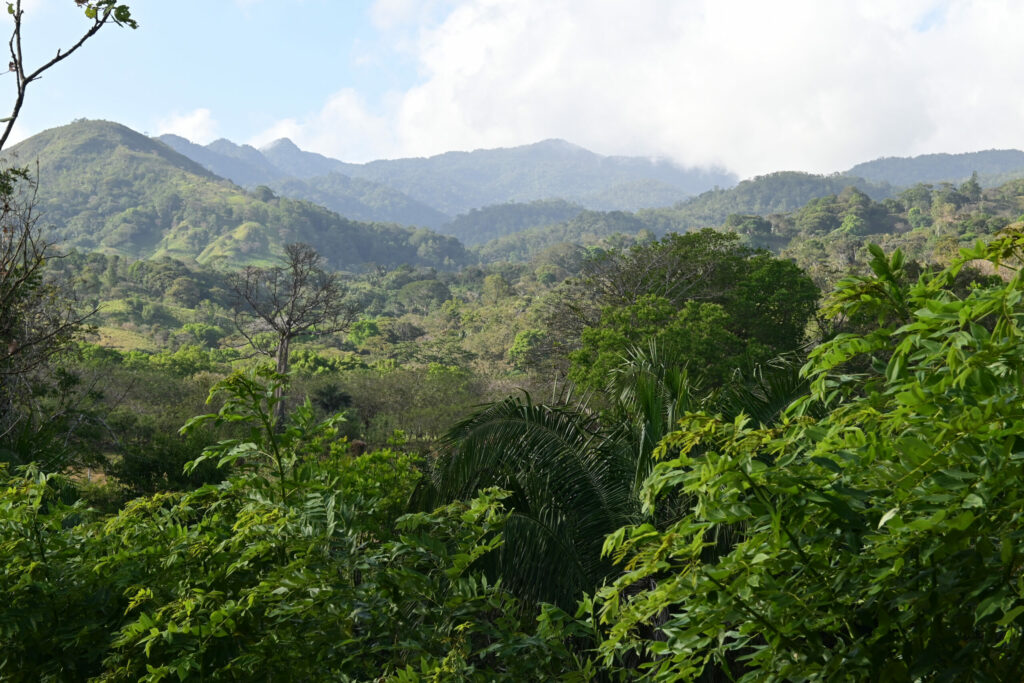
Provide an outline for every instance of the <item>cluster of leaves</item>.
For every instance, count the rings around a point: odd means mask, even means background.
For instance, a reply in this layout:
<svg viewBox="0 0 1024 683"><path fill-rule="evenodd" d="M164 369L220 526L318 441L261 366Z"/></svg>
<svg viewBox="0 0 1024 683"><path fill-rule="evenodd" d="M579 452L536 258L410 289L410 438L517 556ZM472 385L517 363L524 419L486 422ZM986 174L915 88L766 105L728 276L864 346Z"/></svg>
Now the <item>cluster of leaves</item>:
<svg viewBox="0 0 1024 683"><path fill-rule="evenodd" d="M742 245L735 234L704 230L683 235L671 234L656 242L623 251L600 252L586 262L581 276L561 286L546 315L548 344L559 343L571 362L569 377L584 386L601 387L612 368L619 364L630 346L646 346L652 338L658 340L666 353L689 364L717 384L742 362L762 362L776 355L796 350L803 341L806 323L814 310L819 290L794 264Z"/></svg>
<svg viewBox="0 0 1024 683"><path fill-rule="evenodd" d="M1024 589L1021 582L1022 497L1021 441L1024 340L1021 317L1024 282L1020 273L957 296L953 285L965 262L984 258L996 266L1019 265L1024 241L1019 231L1008 231L987 247L976 247L948 269L911 281L898 252L890 259L873 247L872 275L842 280L830 303L833 313L871 316L877 323L864 332L843 334L815 349L804 371L812 386L779 420L758 424L743 416L731 420L705 413L692 414L659 446L662 459L645 485L644 502L651 509L684 495L689 501L687 514L665 529L643 524L622 529L607 539L605 551L625 563L625 573L603 592L602 618L611 630L600 648L609 661L629 653L648 659L646 675L653 679L693 678L712 668L738 680L1010 680L1020 675L1024 634ZM655 624L660 638L649 637Z"/></svg>
<svg viewBox="0 0 1024 683"><path fill-rule="evenodd" d="M473 568L478 559L501 545L505 494L492 490L428 513L397 516L417 476L409 457L387 451L351 458L334 438L336 418L316 423L307 411L298 411L282 431L272 421L278 375L265 372L234 375L213 390L226 398L222 410L191 422L227 421L249 426L247 436L209 448L202 457L240 464L235 476L184 494L163 494L137 499L110 518L99 518L80 503L68 504L65 479L33 470L3 473L4 489L0 501L0 542L5 560L0 570L5 603L0 612L0 642L5 650L0 673L6 680L51 680L156 681L173 679L236 680L258 677L322 680L522 680L538 675L554 676L577 665L561 637L569 615L549 609L538 623L522 618L517 599Z"/></svg>

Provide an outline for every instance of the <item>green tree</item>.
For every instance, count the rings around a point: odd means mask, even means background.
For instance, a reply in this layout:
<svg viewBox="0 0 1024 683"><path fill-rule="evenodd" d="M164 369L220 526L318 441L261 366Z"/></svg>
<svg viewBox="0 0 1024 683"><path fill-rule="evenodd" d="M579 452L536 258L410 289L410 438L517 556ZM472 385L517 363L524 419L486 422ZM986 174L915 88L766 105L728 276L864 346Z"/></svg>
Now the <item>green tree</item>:
<svg viewBox="0 0 1024 683"><path fill-rule="evenodd" d="M637 656L646 661L644 675L652 679L693 679L715 667L734 680L1010 680L1019 676L1024 649L1024 595L1019 582L1020 549L1024 534L1016 520L1024 502L1020 451L1024 377L1024 331L1021 327L1024 280L1018 270L1008 281L986 282L958 294L960 270L974 258L1016 267L1024 258L1024 236L1011 230L942 271L913 280L905 275L902 254L889 258L872 246L872 274L841 281L827 310L847 316L870 316L877 323L860 332L840 335L817 348L803 371L812 384L778 419L758 426L746 418L724 419L709 412L688 415L660 447L658 463L642 494L648 510L687 495L687 513L665 530L642 525L624 528L607 539L606 553L628 564L615 585L603 590L602 620L612 625L602 650L607 657ZM706 551L720 533L731 532L731 541L712 556ZM652 628L665 636L651 640Z"/></svg>
<svg viewBox="0 0 1024 683"><path fill-rule="evenodd" d="M665 506L652 515L642 507L642 485L654 465L654 449L686 411L708 406L731 417L744 412L768 421L806 385L795 379L794 365L788 364L730 378L731 390L711 394L674 358L652 342L647 348L632 348L608 376L600 400L607 408L599 414L585 401L570 395L553 404L535 404L527 393L485 406L455 425L442 440L440 452L417 487L412 503L415 509L428 510L441 503L469 498L485 487L497 486L512 493L504 502L509 512L502 548L481 561L491 574L526 602L550 601L567 610L619 573L601 552L605 537L628 523L650 522L662 525L681 514L687 502L680 498L679 507Z"/></svg>
<svg viewBox="0 0 1024 683"><path fill-rule="evenodd" d="M664 297L644 295L634 304L623 307L606 307L598 324L583 331L581 348L570 354L571 367L569 377L580 386L602 389L613 370L622 363L628 350L639 345L654 344L672 356L678 358L712 382L719 383L740 363L744 347L743 342L728 330L728 317L721 305L688 301L679 310Z"/></svg>
<svg viewBox="0 0 1024 683"><path fill-rule="evenodd" d="M812 281L794 264L741 244L736 234L705 230L684 235L670 234L660 241L621 252L598 252L585 264L583 276L566 283L551 296L544 315L550 355L568 354L573 377L593 387L601 385L601 372L588 366L603 357L604 371L633 344L645 346L649 337L667 334L678 345L709 349L710 336L719 335L722 346L718 360L700 355L700 363L711 361L709 374L721 379L727 366L745 352L753 363L797 349L803 342L805 327L815 308L818 292ZM698 308L686 306L688 302L718 308L726 317L712 316L724 332L689 327L696 336L692 343L686 341L686 320L694 321ZM734 336L738 343L726 339L723 333ZM672 332L662 328L672 320Z"/></svg>
<svg viewBox="0 0 1024 683"><path fill-rule="evenodd" d="M139 498L105 519L81 505L62 502L68 480L28 470L14 474L0 467L0 588L5 598L0 609L0 679L19 681L62 680L127 681L200 680L447 680L518 681L582 670L588 665L566 645L582 635L567 615L557 611L529 612L499 583L488 581L476 566L480 559L501 546L506 494L492 490L433 511L400 517L403 503L418 475L414 457L386 450L349 458L343 441L334 440L334 417L319 423L300 409L280 434L270 419L279 376L268 372L233 375L213 390L225 400L225 410L194 420L188 430L219 419L240 427L244 437L206 451L205 461L247 459L227 480L194 491Z"/></svg>

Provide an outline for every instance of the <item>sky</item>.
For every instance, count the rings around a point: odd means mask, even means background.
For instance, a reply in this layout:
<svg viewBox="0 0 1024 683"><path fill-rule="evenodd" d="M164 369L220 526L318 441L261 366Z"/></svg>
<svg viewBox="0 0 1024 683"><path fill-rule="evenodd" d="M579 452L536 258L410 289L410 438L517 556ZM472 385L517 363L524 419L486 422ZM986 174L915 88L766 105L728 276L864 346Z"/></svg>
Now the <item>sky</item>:
<svg viewBox="0 0 1024 683"><path fill-rule="evenodd" d="M1021 0L472 0L137 0L131 4L139 30L109 27L30 87L15 133L22 138L80 117L113 120L150 135L174 133L203 144L222 137L257 147L286 136L304 149L353 162L525 144L558 137L602 154L667 158L685 166L720 166L745 177L785 169L829 174L877 157L1024 147L1024 60L1017 54L1024 10ZM28 65L38 64L75 40L88 22L72 0L25 0L24 41ZM13 101L12 79L0 83L0 106Z"/></svg>

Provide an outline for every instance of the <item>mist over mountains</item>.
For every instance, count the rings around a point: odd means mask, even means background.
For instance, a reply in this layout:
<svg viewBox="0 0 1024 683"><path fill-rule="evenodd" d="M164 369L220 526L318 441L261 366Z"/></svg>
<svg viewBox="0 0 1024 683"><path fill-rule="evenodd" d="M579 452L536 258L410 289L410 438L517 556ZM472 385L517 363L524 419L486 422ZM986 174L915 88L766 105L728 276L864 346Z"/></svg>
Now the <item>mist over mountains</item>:
<svg viewBox="0 0 1024 683"><path fill-rule="evenodd" d="M467 152L450 152L433 157L376 161L354 165L302 150L287 138L274 141L260 150L221 139L202 147L177 136L165 135L158 139L220 176L247 187L263 184L287 196L309 199L361 219L395 221L435 227L473 209L496 204L561 199L581 204L584 208L629 210L668 205L715 187L730 187L738 181L735 175L720 169L684 168L670 162L634 157L610 157L599 155L562 140L548 140L525 146Z"/></svg>

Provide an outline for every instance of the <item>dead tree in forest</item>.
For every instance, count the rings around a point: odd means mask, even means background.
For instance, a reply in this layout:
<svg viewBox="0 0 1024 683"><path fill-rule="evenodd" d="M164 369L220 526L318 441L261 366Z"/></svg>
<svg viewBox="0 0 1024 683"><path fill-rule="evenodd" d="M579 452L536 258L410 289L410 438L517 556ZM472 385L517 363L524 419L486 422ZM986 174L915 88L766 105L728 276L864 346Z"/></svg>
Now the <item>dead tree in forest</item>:
<svg viewBox="0 0 1024 683"><path fill-rule="evenodd" d="M347 297L348 289L338 273L326 271L322 265L322 259L313 247L299 242L286 245L281 265L269 268L250 266L228 276L228 284L236 299L235 326L256 352L274 358L277 373L288 373L291 342L298 336L325 336L345 331L360 311ZM280 425L284 415L283 402L278 402L274 415Z"/></svg>

